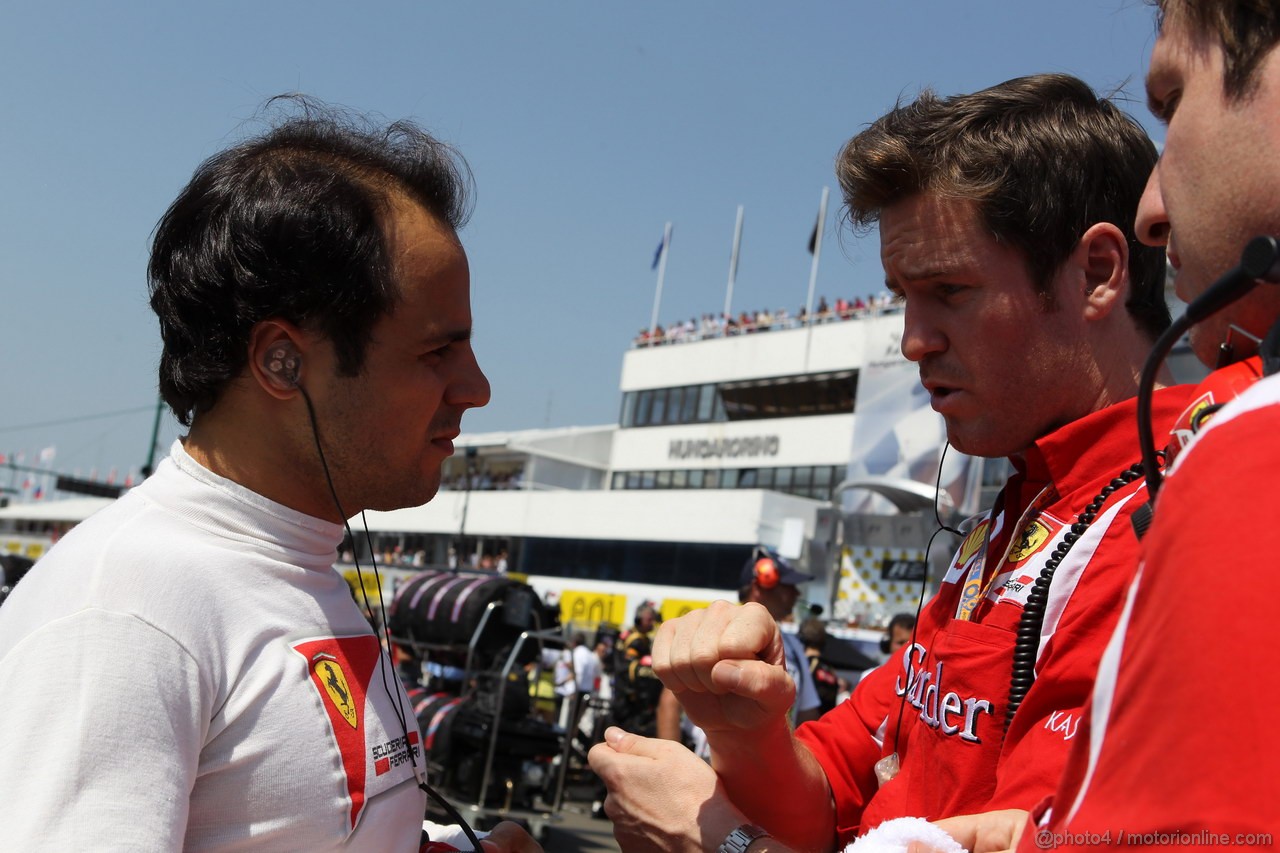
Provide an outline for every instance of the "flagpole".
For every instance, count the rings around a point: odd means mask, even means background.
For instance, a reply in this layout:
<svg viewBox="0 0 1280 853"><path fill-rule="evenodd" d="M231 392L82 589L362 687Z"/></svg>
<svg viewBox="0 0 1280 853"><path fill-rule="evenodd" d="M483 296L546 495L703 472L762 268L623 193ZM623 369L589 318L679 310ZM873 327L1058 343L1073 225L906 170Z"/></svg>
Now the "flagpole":
<svg viewBox="0 0 1280 853"><path fill-rule="evenodd" d="M737 209L737 213L734 238L729 270L725 305L723 315L726 320L730 316L731 300L736 279L743 225L744 207L740 204Z"/></svg>
<svg viewBox="0 0 1280 853"><path fill-rule="evenodd" d="M141 473L144 479L150 476L154 471L155 456L157 451L158 437L164 404L163 397L158 397L156 410L146 463L143 466Z"/></svg>
<svg viewBox="0 0 1280 853"><path fill-rule="evenodd" d="M815 230L814 250L811 265L806 308L806 322L809 329L806 340L804 367L808 370L809 352L814 322L814 298L822 244L829 193L829 188L824 186L822 190L818 220Z"/></svg>
<svg viewBox="0 0 1280 853"><path fill-rule="evenodd" d="M665 225L657 278L655 298L650 328L650 341L652 342L656 330L663 287L668 251L672 230L672 224L669 220Z"/></svg>

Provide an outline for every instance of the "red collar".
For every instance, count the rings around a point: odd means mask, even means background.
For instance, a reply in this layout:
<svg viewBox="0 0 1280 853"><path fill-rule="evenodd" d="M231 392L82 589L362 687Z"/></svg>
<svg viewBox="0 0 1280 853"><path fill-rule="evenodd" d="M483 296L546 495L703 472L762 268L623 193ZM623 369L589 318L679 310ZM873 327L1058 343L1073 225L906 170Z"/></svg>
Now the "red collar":
<svg viewBox="0 0 1280 853"><path fill-rule="evenodd" d="M1016 482L1024 494L1023 482L1040 488L1051 483L1059 495L1067 495L1098 482L1102 478L1112 478L1124 468L1140 461L1136 422L1136 396L1089 414L1055 430L1037 440L1021 458L1011 458L1017 473L1009 480L1011 485ZM1157 441L1168 433L1178 415L1191 399L1194 386L1181 385L1157 390L1153 399L1153 424Z"/></svg>

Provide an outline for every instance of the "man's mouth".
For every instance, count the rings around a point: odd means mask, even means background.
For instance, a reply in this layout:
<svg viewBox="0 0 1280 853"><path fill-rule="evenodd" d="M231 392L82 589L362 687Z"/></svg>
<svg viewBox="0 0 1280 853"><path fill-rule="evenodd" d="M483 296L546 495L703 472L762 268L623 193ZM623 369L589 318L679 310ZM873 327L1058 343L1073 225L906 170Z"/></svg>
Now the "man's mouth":
<svg viewBox="0 0 1280 853"><path fill-rule="evenodd" d="M931 377L927 378L921 377L921 383L926 390L930 393L931 397L945 397L959 390L959 386L953 386L944 381L939 380Z"/></svg>
<svg viewBox="0 0 1280 853"><path fill-rule="evenodd" d="M452 455L454 451L454 441L460 434L460 429L454 428L436 435L431 439L431 443L440 449L444 451L446 455Z"/></svg>
<svg viewBox="0 0 1280 853"><path fill-rule="evenodd" d="M958 387L932 381L927 381L923 383L930 396L930 403L932 408L940 413L945 413L945 410L962 390Z"/></svg>

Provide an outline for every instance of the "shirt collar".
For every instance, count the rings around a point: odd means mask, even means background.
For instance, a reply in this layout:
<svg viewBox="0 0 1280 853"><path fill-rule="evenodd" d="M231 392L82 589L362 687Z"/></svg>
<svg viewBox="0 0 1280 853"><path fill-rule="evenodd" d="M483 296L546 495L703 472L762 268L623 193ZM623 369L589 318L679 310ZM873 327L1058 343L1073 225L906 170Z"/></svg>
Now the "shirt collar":
<svg viewBox="0 0 1280 853"><path fill-rule="evenodd" d="M220 535L276 550L282 549L293 554L304 568L327 568L333 563L344 532L344 526L299 512L269 499L206 468L189 455L179 439L172 446L169 454L150 487L168 492L164 504L198 526Z"/></svg>
<svg viewBox="0 0 1280 853"><path fill-rule="evenodd" d="M1137 398L1133 397L1089 414L1055 430L1037 440L1021 459L1012 459L1015 468L1030 482L1053 485L1058 494L1067 495L1104 477L1113 478L1124 469L1140 461L1136 422ZM1177 415L1184 407L1194 389L1190 386L1181 385L1157 390L1153 398L1152 419L1157 445L1165 438Z"/></svg>

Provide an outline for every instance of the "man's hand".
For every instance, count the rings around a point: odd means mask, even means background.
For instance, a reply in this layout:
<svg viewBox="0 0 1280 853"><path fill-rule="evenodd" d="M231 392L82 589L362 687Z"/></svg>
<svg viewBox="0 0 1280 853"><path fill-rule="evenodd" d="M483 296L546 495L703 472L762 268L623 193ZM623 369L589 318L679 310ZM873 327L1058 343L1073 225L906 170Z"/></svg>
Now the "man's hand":
<svg viewBox="0 0 1280 853"><path fill-rule="evenodd" d="M955 817L934 821L934 824L949 834L961 845L973 853L995 853L999 851L1010 851L1016 848L1028 818L1028 812L1024 810L1010 809ZM912 853L925 853L925 851L912 851Z"/></svg>
<svg viewBox="0 0 1280 853"><path fill-rule="evenodd" d="M614 826L614 834L621 848L631 853L650 851L697 853L715 849L734 828L749 821L730 802L714 771L685 747L672 741L641 737L611 726L605 733L605 742L594 746L588 755L590 764L609 790L604 809Z"/></svg>
<svg viewBox="0 0 1280 853"><path fill-rule="evenodd" d="M676 695L691 720L709 733L730 730L750 730L784 717L794 700L795 686L785 669L783 645L777 624L765 608L752 602L738 607L719 600L708 607L664 623L655 638L652 655L655 673Z"/></svg>
<svg viewBox="0 0 1280 853"><path fill-rule="evenodd" d="M543 848L518 824L509 821L505 821L496 825L480 843L487 853L543 853Z"/></svg>

